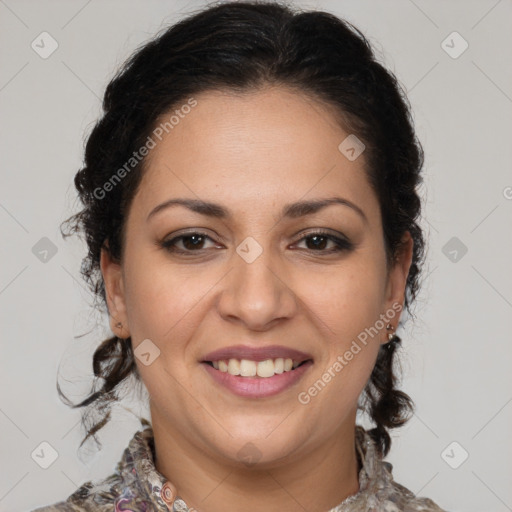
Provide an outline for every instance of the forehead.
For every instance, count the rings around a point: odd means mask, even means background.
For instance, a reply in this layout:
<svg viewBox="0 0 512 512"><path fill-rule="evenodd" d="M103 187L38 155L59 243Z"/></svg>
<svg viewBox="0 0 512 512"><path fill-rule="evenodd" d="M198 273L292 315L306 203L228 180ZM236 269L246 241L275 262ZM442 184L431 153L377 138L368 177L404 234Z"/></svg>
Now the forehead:
<svg viewBox="0 0 512 512"><path fill-rule="evenodd" d="M198 198L224 204L233 209L247 209L248 204L262 208L273 208L300 198L316 198L340 194L371 209L377 206L376 199L369 185L365 170L364 153L352 162L337 147L350 135L341 127L328 107L307 96L286 88L274 87L239 94L217 91L211 91L195 96L196 106L181 112L158 138L153 136L156 144L148 156L146 170L136 198L146 212L159 202L175 197ZM162 116L161 120L164 124L179 107L175 107L173 111Z"/></svg>

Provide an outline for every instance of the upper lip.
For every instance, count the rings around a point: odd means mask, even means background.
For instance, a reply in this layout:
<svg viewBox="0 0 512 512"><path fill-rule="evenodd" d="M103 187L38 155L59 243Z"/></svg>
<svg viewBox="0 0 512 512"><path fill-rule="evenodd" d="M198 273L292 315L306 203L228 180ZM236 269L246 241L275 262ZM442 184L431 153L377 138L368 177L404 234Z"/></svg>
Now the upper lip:
<svg viewBox="0 0 512 512"><path fill-rule="evenodd" d="M302 362L313 358L311 355L295 349L278 345L272 345L261 347L253 347L246 345L236 345L218 349L205 355L202 359L203 362L208 362L233 359L243 359L257 361L263 361L269 359L283 358L284 359L289 358L298 362Z"/></svg>

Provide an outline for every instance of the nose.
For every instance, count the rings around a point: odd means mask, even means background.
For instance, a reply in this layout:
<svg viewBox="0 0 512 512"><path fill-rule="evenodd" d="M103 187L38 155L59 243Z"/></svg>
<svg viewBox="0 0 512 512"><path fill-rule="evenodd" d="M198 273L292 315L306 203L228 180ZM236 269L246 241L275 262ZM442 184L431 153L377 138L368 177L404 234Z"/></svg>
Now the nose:
<svg viewBox="0 0 512 512"><path fill-rule="evenodd" d="M223 280L224 286L217 303L218 311L221 317L227 321L242 323L248 329L256 331L263 331L268 329L280 320L292 318L296 314L298 301L293 291L293 283L290 283L283 269L278 265L272 263L265 250L256 260L249 263L236 254L234 256L234 267Z"/></svg>

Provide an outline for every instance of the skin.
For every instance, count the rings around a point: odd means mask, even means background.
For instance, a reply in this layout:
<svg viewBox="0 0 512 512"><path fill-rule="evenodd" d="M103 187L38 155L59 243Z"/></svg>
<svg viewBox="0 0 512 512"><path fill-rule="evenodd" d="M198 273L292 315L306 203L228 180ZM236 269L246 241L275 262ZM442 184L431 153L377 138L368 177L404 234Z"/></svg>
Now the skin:
<svg viewBox="0 0 512 512"><path fill-rule="evenodd" d="M101 268L106 286L112 329L120 338L131 336L134 349L148 337L161 353L148 367L136 359L140 376L149 392L156 451L156 468L175 486L188 505L202 511L217 512L228 510L275 511L291 510L326 511L358 491L358 467L354 445L354 430L357 402L373 368L380 344L388 342L385 327L305 406L298 401L298 393L305 391L347 350L360 333L396 304L403 305L406 282L412 256L412 240L406 232L402 249L388 273L379 204L364 171L364 154L350 162L337 148L347 135L324 105L285 87L271 87L238 95L213 90L196 96L198 103L150 153L145 173L126 218L125 251L120 265L102 251ZM241 398L218 386L198 361L210 351L237 344L256 346L279 344L312 354L314 364L297 384L278 395L262 399ZM280 218L283 206L294 201L326 198L338 196L355 203L364 213L366 220L352 208L337 204L300 218ZM147 219L150 210L171 198L189 198L215 202L232 211L232 218L220 219L196 213L180 205L165 209ZM179 240L177 247L189 251L188 256L170 252L158 244L186 231L197 229L209 235L197 249ZM322 228L353 243L353 249L329 253L335 242L323 239L316 245L305 237ZM263 252L253 263L247 263L235 250L248 235L258 242ZM248 468L237 453L249 442L257 446L260 460ZM390 323L396 328L400 317L398 313Z"/></svg>

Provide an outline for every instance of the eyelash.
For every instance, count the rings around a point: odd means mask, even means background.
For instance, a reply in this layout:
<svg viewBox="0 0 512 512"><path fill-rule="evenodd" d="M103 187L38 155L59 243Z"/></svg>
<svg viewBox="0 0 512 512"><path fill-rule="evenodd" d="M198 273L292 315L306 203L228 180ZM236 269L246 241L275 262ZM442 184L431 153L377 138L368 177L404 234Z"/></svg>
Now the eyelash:
<svg viewBox="0 0 512 512"><path fill-rule="evenodd" d="M337 237L327 232L319 230L307 234L295 242L293 243L298 243L316 236L328 239L330 241L334 242L335 246L333 249L326 250L305 249L308 251L315 253L320 253L329 254L352 250L354 246L351 242L345 239ZM190 255L193 253L200 253L207 249L187 250L177 249L175 243L183 239L197 235L212 240L211 237L204 233L197 231L192 231L194 232L185 233L169 240L165 240L160 243L161 247L169 251L167 252L185 255Z"/></svg>

